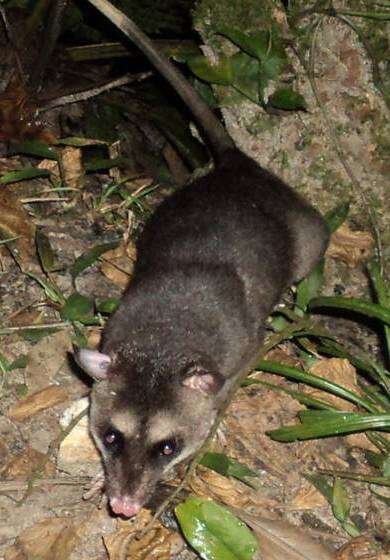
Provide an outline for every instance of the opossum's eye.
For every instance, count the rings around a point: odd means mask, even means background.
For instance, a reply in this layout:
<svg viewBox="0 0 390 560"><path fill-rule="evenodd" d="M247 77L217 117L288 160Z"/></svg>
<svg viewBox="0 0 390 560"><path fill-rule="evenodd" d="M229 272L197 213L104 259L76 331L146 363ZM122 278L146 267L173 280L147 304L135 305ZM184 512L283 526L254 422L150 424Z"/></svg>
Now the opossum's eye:
<svg viewBox="0 0 390 560"><path fill-rule="evenodd" d="M167 457L172 456L175 452L177 448L177 444L176 440L172 439L168 440L165 440L157 444L155 448L158 454L162 456Z"/></svg>
<svg viewBox="0 0 390 560"><path fill-rule="evenodd" d="M122 447L123 445L123 435L117 430L113 429L109 429L104 435L103 440L104 443L107 448L112 449L117 449Z"/></svg>

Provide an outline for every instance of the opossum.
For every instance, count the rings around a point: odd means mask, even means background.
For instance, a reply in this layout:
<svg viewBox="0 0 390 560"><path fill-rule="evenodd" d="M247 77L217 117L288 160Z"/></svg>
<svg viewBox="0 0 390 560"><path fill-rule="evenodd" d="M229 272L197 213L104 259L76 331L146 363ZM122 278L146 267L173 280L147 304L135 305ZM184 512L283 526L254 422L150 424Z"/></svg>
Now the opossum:
<svg viewBox="0 0 390 560"><path fill-rule="evenodd" d="M176 68L157 51L149 39L126 17L103 0L92 0L95 5L121 27L185 101L204 133L214 156L215 165L212 171L179 190L163 202L147 222L137 244L138 257L133 277L117 309L105 327L100 351L82 349L77 352L76 360L95 381L92 392L90 414L91 431L102 456L106 474L106 490L113 513L129 517L134 516L151 497L157 484L173 466L195 454L205 440L230 389L237 378L254 366L264 335L264 322L287 287L307 275L322 257L328 242L328 229L321 215L280 179L261 167L237 148L220 122Z"/></svg>

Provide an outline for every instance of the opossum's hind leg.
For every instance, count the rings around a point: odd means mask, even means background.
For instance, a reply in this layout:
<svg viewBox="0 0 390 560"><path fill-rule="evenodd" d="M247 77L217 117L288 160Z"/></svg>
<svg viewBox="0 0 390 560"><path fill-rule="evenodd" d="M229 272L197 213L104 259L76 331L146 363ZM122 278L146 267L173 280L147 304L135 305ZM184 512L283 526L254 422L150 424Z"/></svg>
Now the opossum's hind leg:
<svg viewBox="0 0 390 560"><path fill-rule="evenodd" d="M310 206L306 206L297 216L292 217L290 224L294 240L295 252L293 272L293 282L296 282L307 276L318 263L323 256L328 245L330 233L327 224L318 212Z"/></svg>

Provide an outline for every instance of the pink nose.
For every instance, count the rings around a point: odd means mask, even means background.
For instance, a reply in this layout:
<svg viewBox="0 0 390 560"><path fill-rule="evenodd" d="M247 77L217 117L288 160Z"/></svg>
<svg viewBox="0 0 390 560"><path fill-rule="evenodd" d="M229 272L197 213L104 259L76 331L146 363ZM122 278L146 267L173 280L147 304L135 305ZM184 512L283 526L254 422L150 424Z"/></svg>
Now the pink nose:
<svg viewBox="0 0 390 560"><path fill-rule="evenodd" d="M110 505L114 513L118 515L122 515L126 517L132 517L139 513L142 505L136 502L129 496L120 496L118 497L114 497L110 499Z"/></svg>

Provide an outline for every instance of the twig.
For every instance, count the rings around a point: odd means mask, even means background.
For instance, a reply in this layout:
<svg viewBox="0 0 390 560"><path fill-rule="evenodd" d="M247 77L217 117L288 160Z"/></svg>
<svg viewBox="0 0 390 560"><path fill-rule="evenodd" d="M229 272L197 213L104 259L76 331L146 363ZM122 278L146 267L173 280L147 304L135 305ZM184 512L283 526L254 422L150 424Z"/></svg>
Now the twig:
<svg viewBox="0 0 390 560"><path fill-rule="evenodd" d="M32 486L34 487L48 484L57 486L64 485L75 485L75 486L88 484L92 477L83 476L85 477L77 477L55 478L43 478L32 481ZM22 490L27 490L30 482L23 480L0 480L0 493L11 492L18 492Z"/></svg>
<svg viewBox="0 0 390 560"><path fill-rule="evenodd" d="M36 330L52 328L63 328L69 326L69 323L65 322L59 322L55 323L52 323L27 325L21 326L7 327L0 329L0 336L10 334L17 332L28 330Z"/></svg>
<svg viewBox="0 0 390 560"><path fill-rule="evenodd" d="M151 76L152 72L144 72L134 75L127 74L117 79L96 87L89 89L48 100L40 107L38 109L38 114L54 108L69 104L86 100L99 95L107 91L123 86L123 85L144 80Z"/></svg>
<svg viewBox="0 0 390 560"><path fill-rule="evenodd" d="M40 197L42 198L36 197L38 198L24 198L19 201L23 204L32 203L61 202L65 201L69 201L69 198L65 197L56 197L58 198L52 197Z"/></svg>

